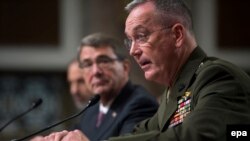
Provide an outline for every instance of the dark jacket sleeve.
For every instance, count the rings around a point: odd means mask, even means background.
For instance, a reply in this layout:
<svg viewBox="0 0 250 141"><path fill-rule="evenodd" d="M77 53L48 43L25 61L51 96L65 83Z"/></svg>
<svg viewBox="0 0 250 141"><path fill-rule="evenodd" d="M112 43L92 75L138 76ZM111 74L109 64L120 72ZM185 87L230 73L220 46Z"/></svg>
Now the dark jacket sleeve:
<svg viewBox="0 0 250 141"><path fill-rule="evenodd" d="M123 108L127 110L124 111L129 111L131 112L126 115L128 115L122 124L124 124L120 127L122 127L120 131L120 135L132 132L135 126L136 125L143 120L151 117L155 114L158 108L158 104L155 98L147 93L145 95L145 90L140 88L142 87L138 87L134 92L133 96L135 96L131 100L130 104L127 104L128 107ZM144 94L142 94L143 92Z"/></svg>

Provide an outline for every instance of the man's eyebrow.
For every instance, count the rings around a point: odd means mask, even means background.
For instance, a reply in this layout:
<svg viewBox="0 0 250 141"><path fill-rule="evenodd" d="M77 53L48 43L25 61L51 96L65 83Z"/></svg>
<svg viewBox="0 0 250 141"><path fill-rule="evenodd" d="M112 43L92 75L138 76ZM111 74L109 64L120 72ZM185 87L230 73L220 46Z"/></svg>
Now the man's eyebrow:
<svg viewBox="0 0 250 141"><path fill-rule="evenodd" d="M88 58L84 58L79 61L90 61L92 59Z"/></svg>
<svg viewBox="0 0 250 141"><path fill-rule="evenodd" d="M136 31L144 29L145 31L146 28L142 25L138 25L140 26L137 26L132 30Z"/></svg>
<svg viewBox="0 0 250 141"><path fill-rule="evenodd" d="M103 54L98 56L97 56L96 60L98 58L109 57L110 59L110 56Z"/></svg>
<svg viewBox="0 0 250 141"><path fill-rule="evenodd" d="M146 26L145 28L143 25L140 25L136 26L134 29L133 27L132 34L133 34L139 31L140 30L146 30ZM125 35L129 38L128 34L125 32Z"/></svg>

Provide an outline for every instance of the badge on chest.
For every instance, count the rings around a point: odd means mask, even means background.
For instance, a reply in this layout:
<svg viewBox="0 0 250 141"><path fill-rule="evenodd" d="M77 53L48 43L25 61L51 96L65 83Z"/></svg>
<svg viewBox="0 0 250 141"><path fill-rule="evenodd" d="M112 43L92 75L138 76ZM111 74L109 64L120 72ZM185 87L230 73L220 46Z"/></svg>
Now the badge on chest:
<svg viewBox="0 0 250 141"><path fill-rule="evenodd" d="M177 109L172 117L170 121L170 123L169 127L172 127L177 125L183 122L184 118L190 113L191 109L191 92L189 91L187 91L183 96L178 99L177 104Z"/></svg>

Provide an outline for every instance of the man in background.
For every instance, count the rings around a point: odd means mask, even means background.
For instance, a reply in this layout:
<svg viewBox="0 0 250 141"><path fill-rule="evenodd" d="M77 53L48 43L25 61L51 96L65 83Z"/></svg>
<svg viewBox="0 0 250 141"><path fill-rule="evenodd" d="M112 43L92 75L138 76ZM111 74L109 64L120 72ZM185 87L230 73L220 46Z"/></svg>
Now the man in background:
<svg viewBox="0 0 250 141"><path fill-rule="evenodd" d="M87 36L82 40L78 55L79 65L82 70L82 73L84 77L85 83L94 95L100 95L100 102L87 109L82 115L79 126L77 128L82 132L92 141L106 140L110 137L124 135L132 132L135 125L141 121L151 117L157 111L158 105L156 98L151 95L143 86L133 84L129 79L130 64L125 54L118 51L124 46L116 39L107 35L99 33L97 33ZM41 138L33 141L40 141L54 139L60 139L55 137L53 133L48 137Z"/></svg>
<svg viewBox="0 0 250 141"><path fill-rule="evenodd" d="M78 110L82 110L88 103L91 97L93 97L93 96L92 92L88 89L85 83L81 69L79 68L79 64L77 59L73 59L69 64L67 70L67 78L69 86L70 95L71 95L75 105ZM74 125L70 128L75 129L80 124L79 119L73 124ZM37 136L31 139L33 140L30 141L37 141L42 139L42 136Z"/></svg>
<svg viewBox="0 0 250 141"><path fill-rule="evenodd" d="M68 67L67 73L67 77L70 88L70 93L74 102L75 106L80 110L84 108L88 102L91 97L93 96L91 91L88 89L86 85L80 68L79 69L79 64L77 60L78 59L73 59L75 60L71 61Z"/></svg>
<svg viewBox="0 0 250 141"><path fill-rule="evenodd" d="M92 141L99 140L105 140L112 136L117 136L129 133L131 133L136 124L141 121L152 116L156 111L158 107L158 104L155 98L146 91L146 89L141 86L133 84L129 79L130 64L125 54L120 51L122 44L114 38L102 33L95 33L87 36L82 40L78 55L79 64L83 74L87 87L95 94L100 94L100 102L86 110L80 121L81 127L78 128L87 135Z"/></svg>

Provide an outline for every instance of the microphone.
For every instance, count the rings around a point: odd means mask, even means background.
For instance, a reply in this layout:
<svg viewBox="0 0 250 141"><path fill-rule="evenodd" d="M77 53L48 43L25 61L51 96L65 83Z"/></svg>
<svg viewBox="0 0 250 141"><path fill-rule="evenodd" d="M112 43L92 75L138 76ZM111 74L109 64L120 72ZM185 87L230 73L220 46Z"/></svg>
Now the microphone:
<svg viewBox="0 0 250 141"><path fill-rule="evenodd" d="M38 134L43 132L56 126L60 124L76 117L80 115L85 111L86 111L86 109L92 106L98 102L100 98L100 96L99 95L95 95L94 97L90 99L88 103L83 110L78 113L73 115L69 117L64 119L64 120L58 122L46 127L46 128L40 130L29 135L19 139L13 139L10 141L22 141L31 137Z"/></svg>
<svg viewBox="0 0 250 141"><path fill-rule="evenodd" d="M33 102L31 107L22 113L13 118L6 123L0 128L0 132L5 128L11 123L16 120L28 113L42 104L42 99L40 98L38 99L34 102Z"/></svg>

